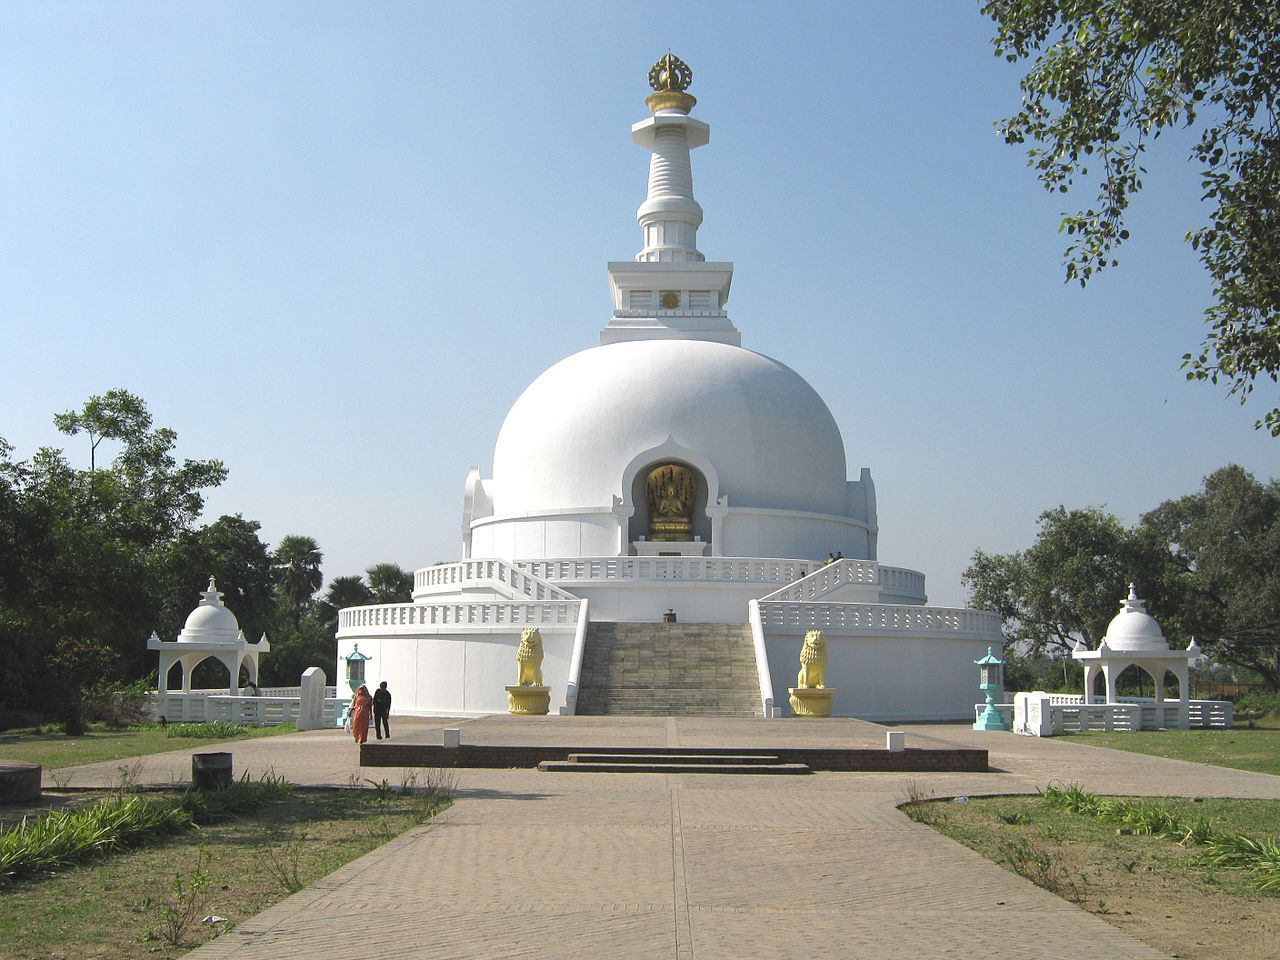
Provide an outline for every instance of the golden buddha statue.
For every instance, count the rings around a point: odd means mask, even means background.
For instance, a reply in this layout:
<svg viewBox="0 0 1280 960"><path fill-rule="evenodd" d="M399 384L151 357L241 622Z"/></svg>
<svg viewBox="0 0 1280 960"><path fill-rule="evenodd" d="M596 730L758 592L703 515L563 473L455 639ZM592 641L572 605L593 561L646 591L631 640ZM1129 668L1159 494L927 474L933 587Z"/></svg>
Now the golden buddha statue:
<svg viewBox="0 0 1280 960"><path fill-rule="evenodd" d="M650 472L646 481L646 491L649 510L649 536L652 541L692 541L692 514L696 483L692 471L678 464L668 463L657 467Z"/></svg>

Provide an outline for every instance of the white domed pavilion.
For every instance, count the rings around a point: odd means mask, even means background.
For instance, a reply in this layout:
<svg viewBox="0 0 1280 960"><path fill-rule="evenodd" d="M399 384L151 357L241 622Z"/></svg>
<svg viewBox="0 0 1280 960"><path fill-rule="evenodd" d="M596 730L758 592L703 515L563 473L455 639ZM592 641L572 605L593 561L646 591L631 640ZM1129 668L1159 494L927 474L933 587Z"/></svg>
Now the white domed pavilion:
<svg viewBox="0 0 1280 960"><path fill-rule="evenodd" d="M260 655L271 651L265 633L257 643L248 642L235 615L222 601L223 593L217 590L215 579L211 576L206 590L201 592L199 603L188 616L182 629L174 641L163 642L154 631L148 641L148 649L160 652L158 695L163 699L169 691L169 676L174 666L179 665L181 672L180 692L191 693L191 677L196 667L207 658L217 660L228 672L228 693L233 696L239 694L239 677L242 666L247 672L249 683L257 685Z"/></svg>
<svg viewBox="0 0 1280 960"><path fill-rule="evenodd" d="M779 361L745 348L726 311L734 265L707 261L696 245L703 212L694 195L689 151L710 141L708 124L691 117L690 69L669 53L651 71L650 117L632 126L632 140L651 151L647 196L637 213L644 244L634 260L608 263L614 310L596 346L572 354L537 377L516 400L498 434L491 478L472 468L465 483L461 561L417 570L413 603L348 608L339 615L339 663L359 644L373 682L388 681L400 712L467 716L507 711L504 686L514 679L514 649L523 627L538 626L545 645L544 675L555 712L671 712L776 715L787 701L772 694L794 678L802 634L815 627L826 631L836 714L893 720L971 717L976 694L972 661L1001 637L998 616L980 611L929 607L920 572L878 564L876 494L868 468L850 480L843 438L828 406L803 377ZM737 692L700 690L696 681L711 657L738 682ZM615 668L626 656L642 664L640 675Z"/></svg>

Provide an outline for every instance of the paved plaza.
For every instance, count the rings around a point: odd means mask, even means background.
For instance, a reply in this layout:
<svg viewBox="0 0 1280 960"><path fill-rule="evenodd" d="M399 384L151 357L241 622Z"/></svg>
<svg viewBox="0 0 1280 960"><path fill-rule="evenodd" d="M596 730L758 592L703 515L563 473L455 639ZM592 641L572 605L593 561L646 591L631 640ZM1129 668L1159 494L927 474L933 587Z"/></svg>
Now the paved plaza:
<svg viewBox="0 0 1280 960"><path fill-rule="evenodd" d="M909 746L952 745L988 748L993 772L982 774L818 773L803 777L631 774L546 774L531 770L458 770L459 799L438 821L409 832L252 918L189 956L198 960L277 960L356 955L388 958L677 958L1024 958L1153 958L1165 956L1102 920L1040 889L896 811L910 780L940 796L1030 792L1052 780L1080 782L1093 791L1113 794L1280 797L1280 778L1084 746L1075 742L972 731L959 724L906 726ZM764 746L806 741L861 746L883 743L884 728L854 720L781 721L686 718L492 718L466 721L394 719L396 739L437 742L443 726L461 726L464 743L516 743L543 736L603 745ZM394 767L359 771L356 747L342 731L317 731L231 744L237 774L273 770L299 785L346 785L353 774L400 780ZM191 750L144 757L139 775L143 783L181 782L189 778ZM74 768L72 785L113 784L120 761Z"/></svg>

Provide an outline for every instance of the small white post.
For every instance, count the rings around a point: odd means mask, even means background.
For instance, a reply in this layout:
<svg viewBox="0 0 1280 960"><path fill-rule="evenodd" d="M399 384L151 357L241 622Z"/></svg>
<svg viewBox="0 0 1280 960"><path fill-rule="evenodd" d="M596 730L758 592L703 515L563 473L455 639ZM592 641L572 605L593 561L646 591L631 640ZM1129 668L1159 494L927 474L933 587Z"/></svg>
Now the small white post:
<svg viewBox="0 0 1280 960"><path fill-rule="evenodd" d="M460 747L460 728L444 728L442 731L442 739L443 747L447 749L456 749Z"/></svg>
<svg viewBox="0 0 1280 960"><path fill-rule="evenodd" d="M886 734L886 749L890 752L901 752L905 750L905 731L888 731Z"/></svg>

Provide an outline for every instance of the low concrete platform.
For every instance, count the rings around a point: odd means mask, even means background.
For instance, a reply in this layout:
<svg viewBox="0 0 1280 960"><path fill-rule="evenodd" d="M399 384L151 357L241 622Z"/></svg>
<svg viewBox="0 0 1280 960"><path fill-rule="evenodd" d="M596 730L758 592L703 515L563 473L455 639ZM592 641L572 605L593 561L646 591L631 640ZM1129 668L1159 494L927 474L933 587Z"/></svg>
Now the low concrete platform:
<svg viewBox="0 0 1280 960"><path fill-rule="evenodd" d="M693 755L765 753L784 764L804 764L812 770L898 772L985 772L988 768L987 750L913 736L910 748L894 752L885 749L887 727L851 718L813 719L772 719L684 717L488 717L456 724L462 739L460 747L444 747L441 729L390 741L364 743L359 754L362 767L548 768L543 764L567 761L571 755L587 753Z"/></svg>
<svg viewBox="0 0 1280 960"><path fill-rule="evenodd" d="M22 761L0 760L0 804L27 803L39 799L41 794L42 769L40 765Z"/></svg>

